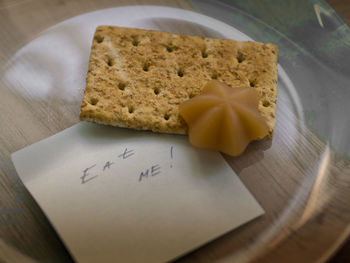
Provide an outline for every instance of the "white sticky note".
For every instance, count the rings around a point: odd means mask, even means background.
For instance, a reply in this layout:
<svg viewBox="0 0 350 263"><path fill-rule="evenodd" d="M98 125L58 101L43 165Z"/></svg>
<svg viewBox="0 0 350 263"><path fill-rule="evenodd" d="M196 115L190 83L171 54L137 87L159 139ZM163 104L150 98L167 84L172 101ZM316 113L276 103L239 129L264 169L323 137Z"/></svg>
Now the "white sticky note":
<svg viewBox="0 0 350 263"><path fill-rule="evenodd" d="M186 136L157 134L110 127L89 123L80 123L49 138L14 153L12 158L21 179L43 210L77 262L164 262L178 257L198 247L262 214L262 209L218 152L195 149L189 144Z"/></svg>

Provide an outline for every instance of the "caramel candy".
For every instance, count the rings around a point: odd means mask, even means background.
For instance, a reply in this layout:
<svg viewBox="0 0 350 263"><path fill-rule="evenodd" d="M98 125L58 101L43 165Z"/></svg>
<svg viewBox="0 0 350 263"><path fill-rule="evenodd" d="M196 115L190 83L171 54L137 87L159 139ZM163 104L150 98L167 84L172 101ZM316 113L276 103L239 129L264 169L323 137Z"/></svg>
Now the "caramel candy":
<svg viewBox="0 0 350 263"><path fill-rule="evenodd" d="M204 87L201 94L191 99L186 101L180 105L180 114L186 122L189 128L189 141L195 146L200 148L218 150L229 155L234 156L242 154L250 141L265 137L268 133L268 126L258 110L258 98L257 93L254 88L248 87L244 87L232 88L219 81L212 80Z"/></svg>

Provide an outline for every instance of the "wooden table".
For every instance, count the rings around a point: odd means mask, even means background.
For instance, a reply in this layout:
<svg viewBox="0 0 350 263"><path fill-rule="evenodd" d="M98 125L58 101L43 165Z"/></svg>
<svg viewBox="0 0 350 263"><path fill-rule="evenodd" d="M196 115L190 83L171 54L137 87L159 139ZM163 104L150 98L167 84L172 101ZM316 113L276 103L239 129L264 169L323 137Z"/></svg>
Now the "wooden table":
<svg viewBox="0 0 350 263"><path fill-rule="evenodd" d="M1 76L0 86L0 186L0 262L72 262L71 258L50 225L43 213L21 183L10 159L10 154L30 144L50 136L78 122L77 114L69 113L62 123L58 115L53 115L49 125L36 116L45 110L45 103L31 101L17 94L7 87ZM58 0L53 1L37 0L3 0L0 4L0 75L4 72L3 66L14 53L31 40L38 33L50 26L79 14L95 10L119 5L142 4L166 5L196 11L190 2L185 0L149 0L118 1L108 0L95 1L91 0L76 0L72 1ZM263 245L255 262L309 262L308 259L315 259L318 254L323 256L317 259L323 261L333 256L334 252L343 245L343 249L338 252L330 262L343 262L350 257L350 242L343 244L350 231L350 226L339 205L331 202L325 209L326 213L314 219L304 219L305 228L282 228L280 232ZM254 221L187 256L179 261L184 262L210 262L224 259L228 262L232 262L231 254L235 252L247 255L251 252L248 245L242 249L242 242L255 244L255 234L260 233L263 228L274 224L279 210L284 207L295 189L296 185L280 195L266 194L264 203L267 214L263 219ZM228 162L259 199L259 187L267 182L271 184L271 192L275 191L273 178L265 178L263 182L251 177L244 171L252 161L245 158L227 158ZM350 3L346 0L327 0L349 25L350 23ZM339 160L338 165L328 169L346 184L350 181L344 176L350 173L348 164L343 160ZM316 151L315 155L319 154L324 145L314 135L308 134L310 142ZM339 185L340 197L348 198L349 196L344 187ZM291 164L288 168L294 171L296 180L301 172ZM320 233L325 242L314 237L314 230ZM266 156L267 165L275 165ZM337 158L334 153L330 152L330 158ZM306 216L297 212L296 216ZM291 221L289 226L294 226ZM39 16L37 10L41 10Z"/></svg>
<svg viewBox="0 0 350 263"><path fill-rule="evenodd" d="M348 1L344 0L327 0L327 1L334 9L340 16L349 27L350 25L350 4ZM350 242L349 237L347 242L343 244L339 251L329 260L329 263L339 263L349 261L350 257Z"/></svg>

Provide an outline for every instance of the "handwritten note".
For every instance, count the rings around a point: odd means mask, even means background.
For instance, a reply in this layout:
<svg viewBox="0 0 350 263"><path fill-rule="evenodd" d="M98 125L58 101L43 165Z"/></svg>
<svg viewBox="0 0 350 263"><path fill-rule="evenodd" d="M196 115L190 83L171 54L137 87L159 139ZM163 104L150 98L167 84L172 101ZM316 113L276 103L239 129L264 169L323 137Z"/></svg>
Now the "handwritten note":
<svg viewBox="0 0 350 263"><path fill-rule="evenodd" d="M165 262L180 256L262 214L264 212L218 152L195 149L188 143L186 136L157 134L103 126L90 123L80 123L47 139L16 152L12 156L16 168L22 180L50 220L76 261L81 262Z"/></svg>

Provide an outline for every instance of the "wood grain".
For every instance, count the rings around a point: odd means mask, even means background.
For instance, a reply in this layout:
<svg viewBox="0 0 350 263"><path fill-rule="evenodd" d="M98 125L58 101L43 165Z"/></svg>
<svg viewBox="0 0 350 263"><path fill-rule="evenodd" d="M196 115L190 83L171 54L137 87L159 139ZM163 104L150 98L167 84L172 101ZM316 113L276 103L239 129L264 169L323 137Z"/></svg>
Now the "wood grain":
<svg viewBox="0 0 350 263"><path fill-rule="evenodd" d="M349 221L349 180L350 168L349 161L336 154L312 133L306 129L287 105L289 100L287 93L280 98L275 136L272 143L282 147L271 147L270 141L262 141L251 144L244 155L238 158L224 157L266 211L265 215L224 236L179 260L179 262L242 262L246 260L253 262L324 262L343 244L350 232ZM50 26L77 15L98 9L112 7L117 5L148 4L172 6L190 10L194 10L189 1L181 0L176 1L146 0L121 1L105 0L98 1L88 0L76 0L72 1L56 0L51 1L37 0L5 0L0 3L0 23L2 27L0 34L0 133L0 262L72 262L71 258L43 213L20 181L10 159L10 154L30 144L52 135L78 122L79 105L72 104L58 107L58 112L48 114L46 101L33 100L30 96L18 94L3 80L4 66L17 50L33 39L43 30ZM346 0L327 0L346 21L350 21L349 5ZM343 251L333 259L350 258L348 242ZM60 101L53 99L53 104L62 105ZM284 122L285 118L291 121ZM292 133L296 136L287 136Z"/></svg>
<svg viewBox="0 0 350 263"><path fill-rule="evenodd" d="M327 0L327 1L331 7L335 10L344 21L347 25L350 25L350 5L349 1L343 0Z"/></svg>

